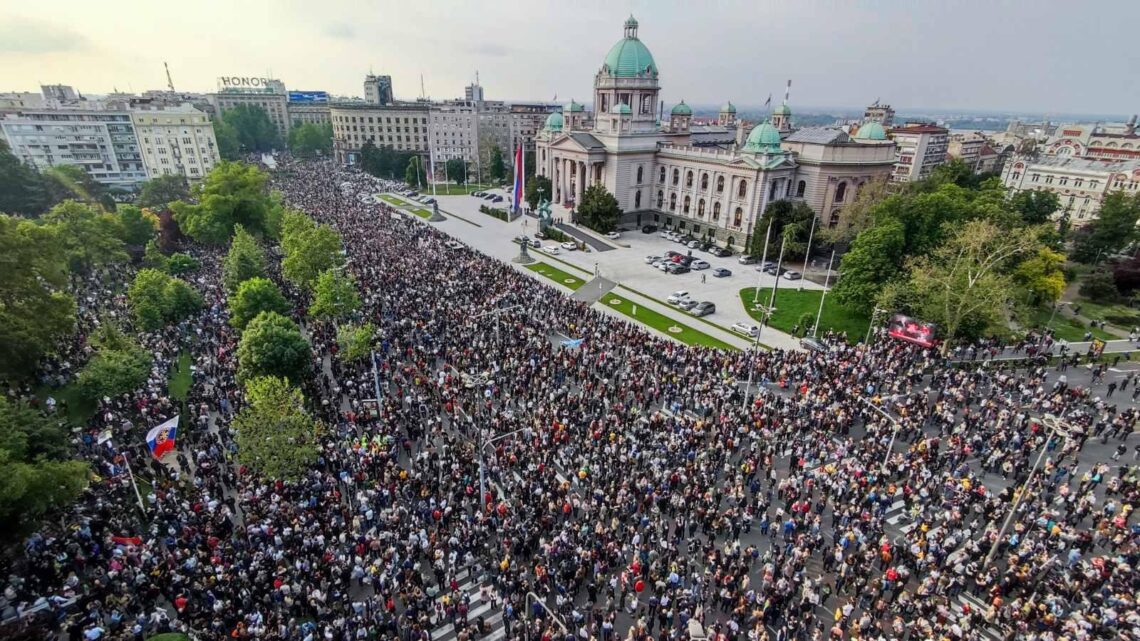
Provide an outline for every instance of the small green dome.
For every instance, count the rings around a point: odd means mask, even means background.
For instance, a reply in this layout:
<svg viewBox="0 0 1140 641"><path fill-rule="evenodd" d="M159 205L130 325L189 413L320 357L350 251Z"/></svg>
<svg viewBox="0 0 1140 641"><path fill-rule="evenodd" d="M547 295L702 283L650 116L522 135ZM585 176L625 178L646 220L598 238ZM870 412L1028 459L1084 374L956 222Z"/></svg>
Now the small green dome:
<svg viewBox="0 0 1140 641"><path fill-rule="evenodd" d="M633 114L630 106L624 103L618 103L611 109L611 113L615 114L628 115Z"/></svg>
<svg viewBox="0 0 1140 641"><path fill-rule="evenodd" d="M723 104L720 109L720 113L737 113L737 108L729 101Z"/></svg>
<svg viewBox="0 0 1140 641"><path fill-rule="evenodd" d="M547 117L545 124L545 129L549 131L562 131L564 124L564 118L562 112L553 112Z"/></svg>
<svg viewBox="0 0 1140 641"><path fill-rule="evenodd" d="M582 104L578 103L572 99L566 110L571 113L584 112L584 107Z"/></svg>
<svg viewBox="0 0 1140 641"><path fill-rule="evenodd" d="M781 104L774 109L773 114L778 115L790 116L791 112L790 108L785 104Z"/></svg>
<svg viewBox="0 0 1140 641"><path fill-rule="evenodd" d="M744 147L744 151L759 153L764 152L774 152L780 150L781 139L778 131L770 122L766 121L753 128L749 135Z"/></svg>
<svg viewBox="0 0 1140 641"><path fill-rule="evenodd" d="M638 23L632 16L624 23L624 37L615 44L606 55L603 65L603 71L617 77L634 77L645 74L656 76L658 72L654 59L646 46L636 36Z"/></svg>
<svg viewBox="0 0 1140 641"><path fill-rule="evenodd" d="M881 124L875 121L871 121L860 126L853 139L859 140L882 141L887 139L885 130Z"/></svg>
<svg viewBox="0 0 1140 641"><path fill-rule="evenodd" d="M691 116L693 112L691 108L682 100L682 101L673 107L671 111L671 115L680 116Z"/></svg>

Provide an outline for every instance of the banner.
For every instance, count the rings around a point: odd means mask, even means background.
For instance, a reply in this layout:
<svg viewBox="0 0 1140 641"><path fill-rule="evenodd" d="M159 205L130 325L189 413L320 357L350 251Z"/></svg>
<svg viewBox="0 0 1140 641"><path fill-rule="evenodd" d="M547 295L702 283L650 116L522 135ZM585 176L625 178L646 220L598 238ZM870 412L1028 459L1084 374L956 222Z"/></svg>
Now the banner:
<svg viewBox="0 0 1140 641"><path fill-rule="evenodd" d="M891 318L888 329L889 336L928 348L934 346L935 325L922 322L900 314L896 314Z"/></svg>

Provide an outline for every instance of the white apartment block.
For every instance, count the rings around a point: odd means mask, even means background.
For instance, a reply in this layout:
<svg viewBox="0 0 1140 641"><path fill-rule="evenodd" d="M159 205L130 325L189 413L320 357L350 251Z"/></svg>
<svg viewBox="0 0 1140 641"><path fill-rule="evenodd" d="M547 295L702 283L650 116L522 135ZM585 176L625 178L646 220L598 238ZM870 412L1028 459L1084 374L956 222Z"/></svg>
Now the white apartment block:
<svg viewBox="0 0 1140 641"><path fill-rule="evenodd" d="M80 104L57 109L26 109L6 114L0 122L0 129L14 155L41 170L60 165L78 165L96 181L106 185L127 189L132 189L148 177L129 110L105 109L100 103Z"/></svg>
<svg viewBox="0 0 1140 641"><path fill-rule="evenodd" d="M935 167L945 163L949 144L948 129L930 124L908 124L888 130L888 137L896 143L896 164L890 179L895 182L908 182L920 180L929 176Z"/></svg>
<svg viewBox="0 0 1140 641"><path fill-rule="evenodd" d="M156 105L133 110L130 114L148 178L153 178L164 175L180 175L191 181L200 180L221 160L213 128L209 118L205 113L187 104L178 106Z"/></svg>
<svg viewBox="0 0 1140 641"><path fill-rule="evenodd" d="M431 153L437 162L445 162L451 159L463 159L473 164L477 160L479 115L475 102L463 100L432 104L429 114L429 141Z"/></svg>

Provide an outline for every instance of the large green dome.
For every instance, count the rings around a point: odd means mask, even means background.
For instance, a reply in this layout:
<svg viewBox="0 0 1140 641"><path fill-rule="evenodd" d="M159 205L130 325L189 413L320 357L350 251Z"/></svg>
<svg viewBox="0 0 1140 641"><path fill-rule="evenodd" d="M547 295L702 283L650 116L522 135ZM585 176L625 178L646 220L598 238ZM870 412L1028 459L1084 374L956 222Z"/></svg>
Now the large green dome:
<svg viewBox="0 0 1140 641"><path fill-rule="evenodd" d="M638 22L631 16L625 23L624 28L625 36L610 49L605 58L603 65L603 71L618 77L634 77L644 74L656 76L658 71L652 55L644 44L636 36Z"/></svg>
<svg viewBox="0 0 1140 641"><path fill-rule="evenodd" d="M766 152L775 152L780 150L781 140L779 132L770 122L766 121L753 128L749 135L744 147L744 151L757 153Z"/></svg>
<svg viewBox="0 0 1140 641"><path fill-rule="evenodd" d="M562 112L553 112L547 117L545 124L545 129L551 131L562 131L564 124L564 118Z"/></svg>
<svg viewBox="0 0 1140 641"><path fill-rule="evenodd" d="M885 130L881 124L875 121L870 121L860 126L853 139L859 140L882 141L887 139Z"/></svg>
<svg viewBox="0 0 1140 641"><path fill-rule="evenodd" d="M693 112L690 106L688 106L683 100L673 107L671 111L671 115L686 116L691 116Z"/></svg>

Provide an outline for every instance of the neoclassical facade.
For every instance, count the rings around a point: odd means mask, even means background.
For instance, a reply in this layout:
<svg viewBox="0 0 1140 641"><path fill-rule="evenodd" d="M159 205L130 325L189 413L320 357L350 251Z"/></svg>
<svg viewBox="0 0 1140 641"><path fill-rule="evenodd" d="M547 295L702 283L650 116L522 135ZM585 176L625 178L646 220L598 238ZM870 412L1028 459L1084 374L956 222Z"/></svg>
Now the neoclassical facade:
<svg viewBox="0 0 1140 641"><path fill-rule="evenodd" d="M624 212L624 222L640 225L651 222L738 247L744 246L769 202L785 198L801 199L812 207L825 225L838 220L838 209L853 199L862 183L889 175L895 160L894 143L887 139L881 127L867 135L852 137L840 129L820 128L794 130L791 126L791 111L786 104L777 107L770 120L753 127L746 137L730 101L722 109L717 124L739 131L731 144L716 146L698 143L698 132L692 129L692 110L683 100L673 107L666 126L659 119L660 92L659 73L651 53L638 37L638 22L632 16L625 22L623 37L610 49L594 79L594 113L574 101L560 113L552 113L536 139L537 173L552 179L552 201L571 207L580 200L586 188L599 183L615 196Z"/></svg>

